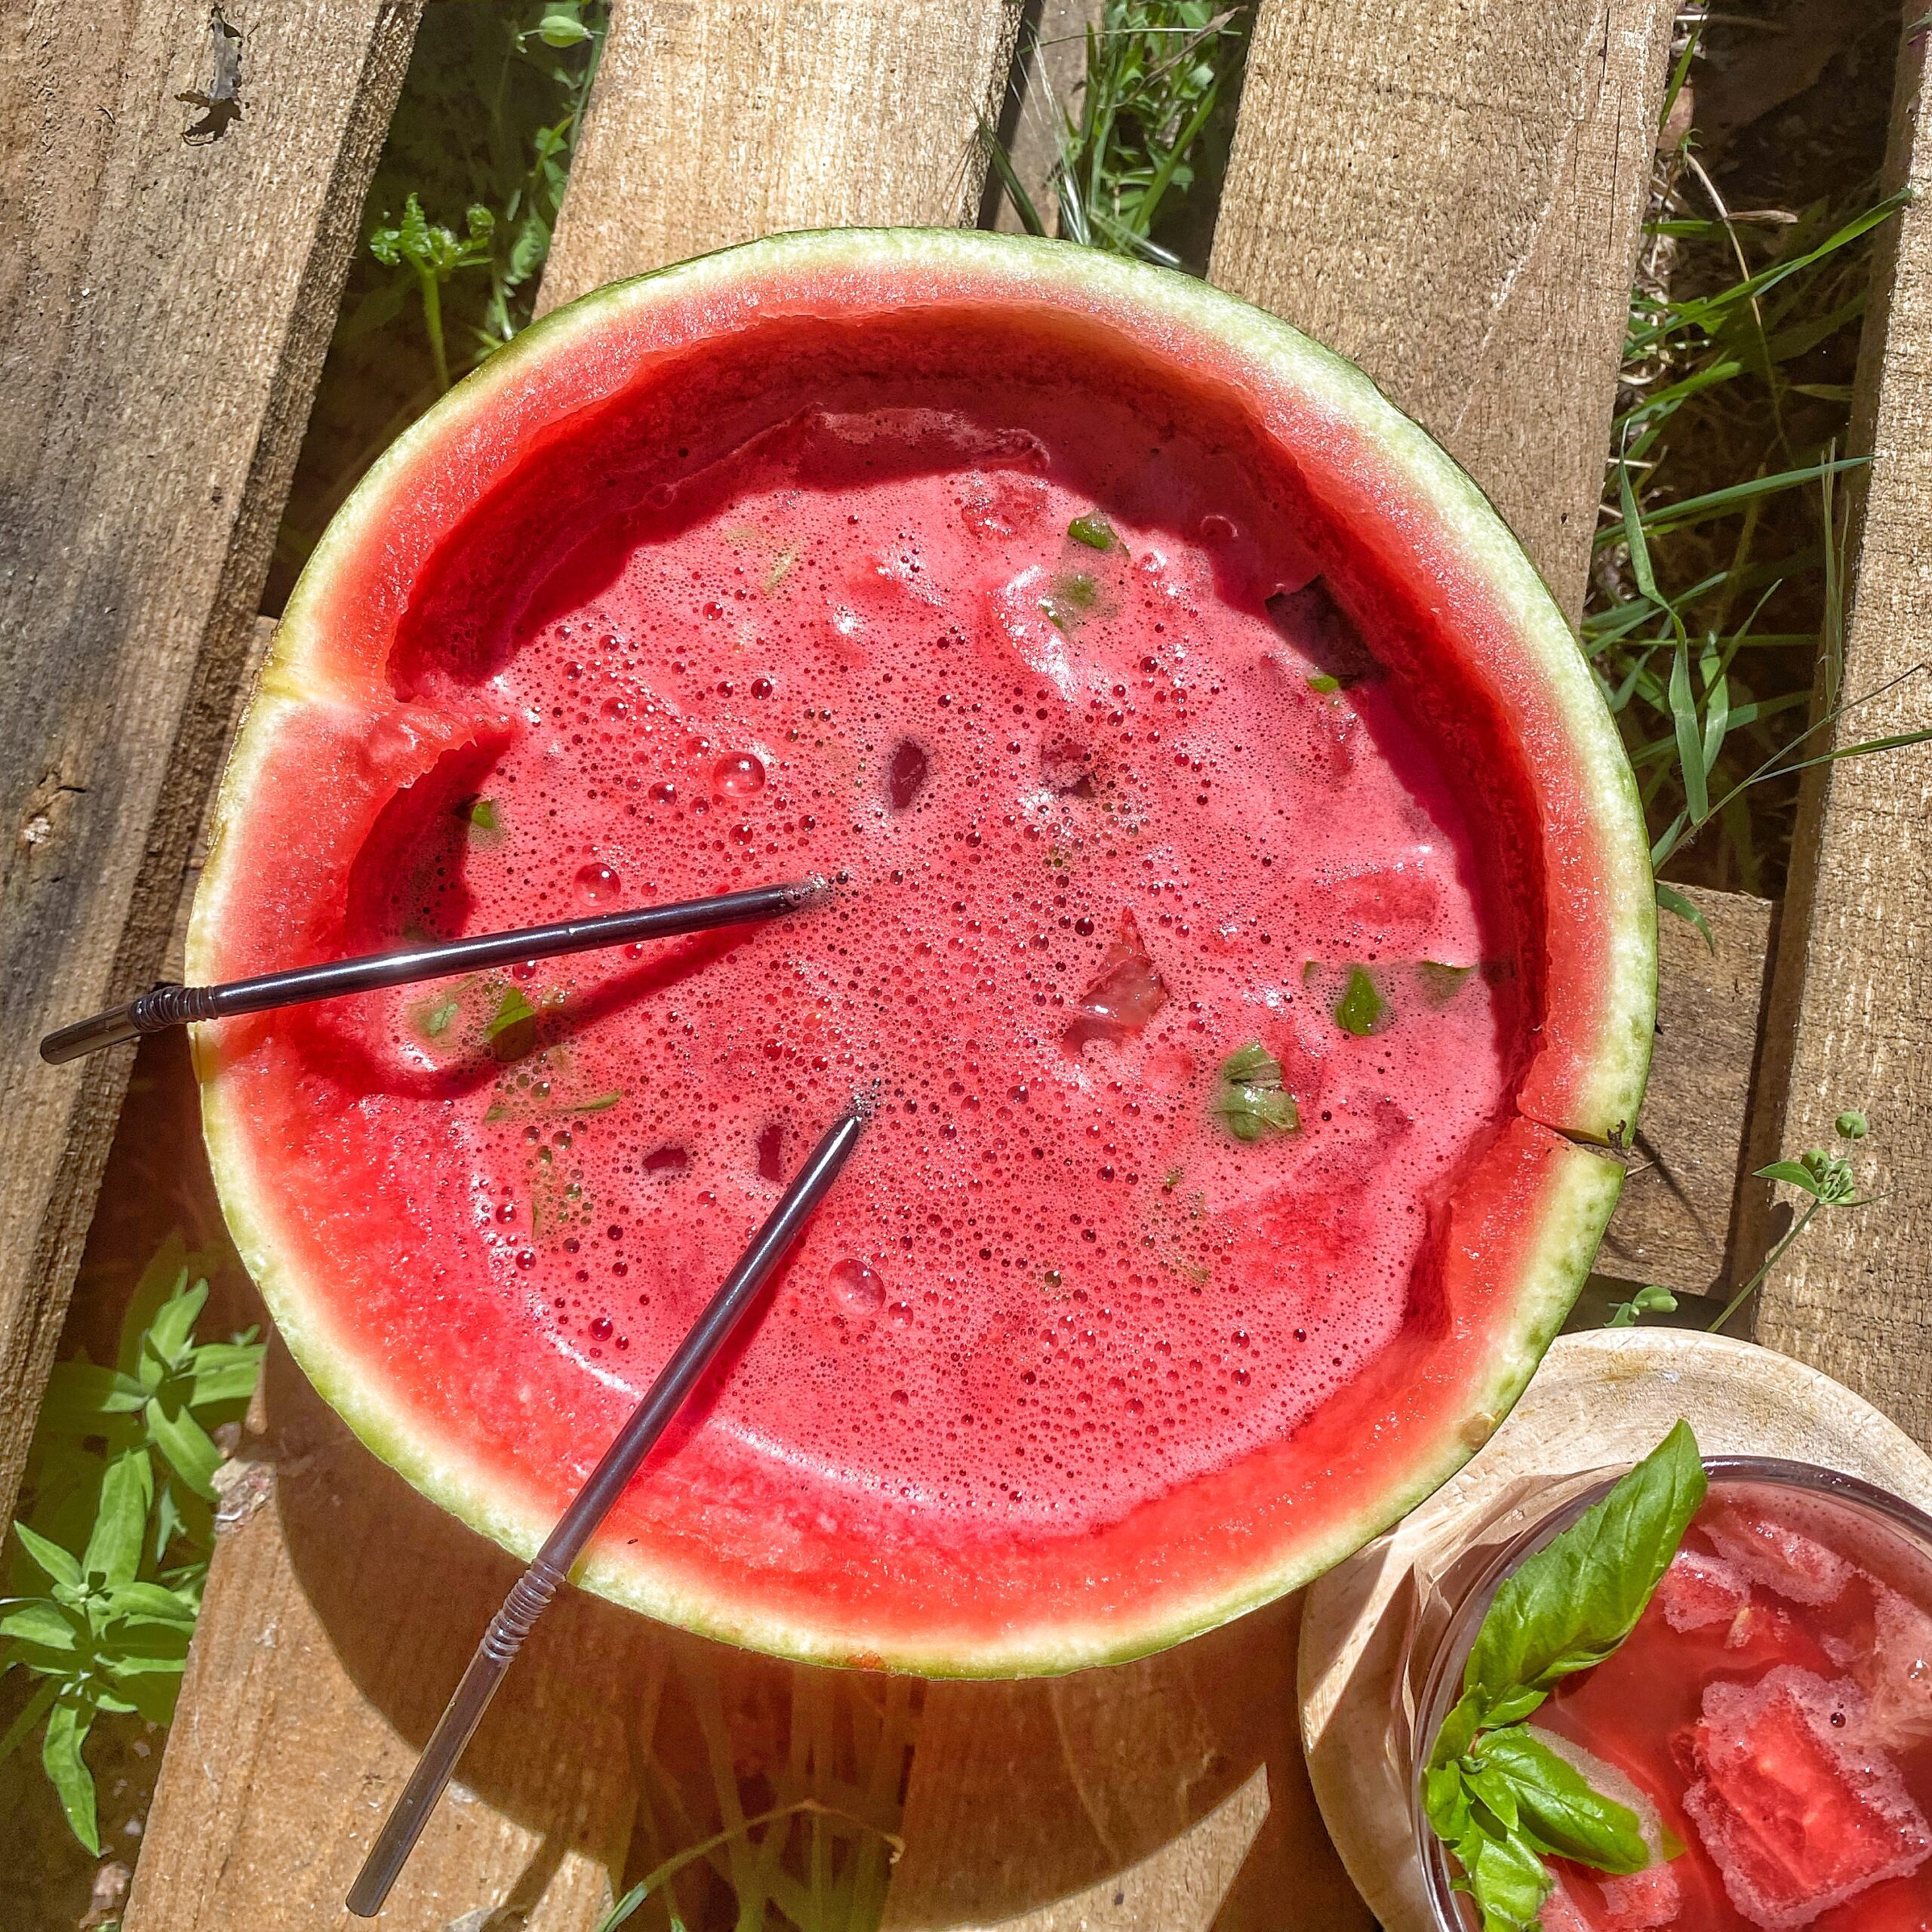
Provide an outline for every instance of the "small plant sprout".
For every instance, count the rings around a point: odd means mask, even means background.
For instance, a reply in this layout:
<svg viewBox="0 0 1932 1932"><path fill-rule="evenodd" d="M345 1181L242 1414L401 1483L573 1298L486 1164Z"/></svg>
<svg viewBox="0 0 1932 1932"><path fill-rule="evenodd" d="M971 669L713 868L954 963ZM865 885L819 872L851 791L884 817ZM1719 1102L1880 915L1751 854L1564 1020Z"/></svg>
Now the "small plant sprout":
<svg viewBox="0 0 1932 1932"><path fill-rule="evenodd" d="M1604 1325L1614 1328L1634 1326L1644 1314L1675 1312L1678 1305L1676 1296L1663 1286L1654 1284L1640 1287L1632 1298L1614 1306Z"/></svg>
<svg viewBox="0 0 1932 1932"><path fill-rule="evenodd" d="M444 284L460 270L488 265L496 220L490 209L473 204L467 211L464 236L426 220L418 195L412 190L395 224L376 227L369 237L370 253L383 265L413 273L420 297L439 393L451 386L442 322L441 291Z"/></svg>
<svg viewBox="0 0 1932 1932"><path fill-rule="evenodd" d="M1786 1183L1809 1198L1789 1228L1709 1327L1710 1333L1719 1333L1752 1295L1755 1293L1820 1210L1857 1208L1867 1204L1872 1197L1860 1194L1851 1163L1844 1153L1814 1146L1794 1160L1779 1161L1757 1171L1757 1177ZM1847 1110L1838 1115L1834 1128L1839 1140L1852 1146L1863 1140L1869 1130L1866 1115L1860 1111Z"/></svg>
<svg viewBox="0 0 1932 1932"><path fill-rule="evenodd" d="M1210 0L1104 0L1098 23L1086 29L1085 69L1077 102L1028 99L1027 110L1051 117L1056 155L1047 183L1060 238L1172 267L1183 265L1174 249L1158 239L1220 158L1216 107L1232 94L1244 41L1244 8ZM1046 220L992 126L981 122L990 165L1024 228L1035 235L1047 233Z"/></svg>
<svg viewBox="0 0 1932 1932"><path fill-rule="evenodd" d="M101 1844L95 1788L83 1749L100 1716L134 1715L162 1725L171 1718L213 1543L216 1472L224 1459L211 1432L239 1420L255 1388L265 1349L248 1334L225 1343L198 1341L195 1331L210 1291L177 1236L162 1248L138 1282L124 1323L116 1362L97 1364L82 1356L55 1367L29 1458L25 1518L13 1524L17 1551L0 1606L0 1672L20 1669L39 1682L0 1741L2 1761L42 1727L42 1761L76 1838L97 1856Z"/></svg>

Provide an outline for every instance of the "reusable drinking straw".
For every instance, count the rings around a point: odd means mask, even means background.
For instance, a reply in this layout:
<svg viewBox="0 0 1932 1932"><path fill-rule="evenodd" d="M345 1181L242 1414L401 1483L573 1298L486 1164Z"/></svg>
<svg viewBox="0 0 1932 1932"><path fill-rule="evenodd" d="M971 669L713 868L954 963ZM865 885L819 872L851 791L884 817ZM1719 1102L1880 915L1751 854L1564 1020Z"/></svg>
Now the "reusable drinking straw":
<svg viewBox="0 0 1932 1932"><path fill-rule="evenodd" d="M208 987L163 983L130 1001L51 1033L39 1042L42 1060L56 1064L180 1024L221 1018L643 940L665 938L772 918L814 903L830 893L830 882L817 876L702 899L642 908L273 973Z"/></svg>
<svg viewBox="0 0 1932 1932"><path fill-rule="evenodd" d="M687 1397L716 1357L783 1254L841 1171L870 1115L871 1098L860 1094L823 1137L733 1270L660 1372L493 1620L345 1900L349 1912L366 1918L379 1912L512 1660L606 1515Z"/></svg>

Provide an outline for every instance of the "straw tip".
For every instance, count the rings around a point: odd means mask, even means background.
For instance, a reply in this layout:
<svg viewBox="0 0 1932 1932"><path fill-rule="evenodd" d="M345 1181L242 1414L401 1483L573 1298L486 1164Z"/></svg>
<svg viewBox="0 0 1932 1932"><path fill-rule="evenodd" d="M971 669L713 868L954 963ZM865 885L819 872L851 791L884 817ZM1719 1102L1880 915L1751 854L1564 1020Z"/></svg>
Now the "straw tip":
<svg viewBox="0 0 1932 1932"><path fill-rule="evenodd" d="M802 909L823 903L833 896L836 884L844 882L850 875L842 872L832 878L820 873L811 875L798 881L792 889L790 897L795 908Z"/></svg>

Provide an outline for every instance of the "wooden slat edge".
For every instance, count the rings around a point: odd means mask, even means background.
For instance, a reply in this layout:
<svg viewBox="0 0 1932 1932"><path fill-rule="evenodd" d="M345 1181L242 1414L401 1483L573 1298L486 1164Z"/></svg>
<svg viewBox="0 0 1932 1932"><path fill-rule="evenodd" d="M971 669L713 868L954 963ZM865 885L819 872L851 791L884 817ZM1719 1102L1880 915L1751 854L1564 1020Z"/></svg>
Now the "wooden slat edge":
<svg viewBox="0 0 1932 1932"><path fill-rule="evenodd" d="M539 305L546 309L602 283L755 237L794 229L870 225L952 226L971 219L985 169L977 128L998 112L1020 16L1017 0L718 0L696 7L666 0L617 0Z"/></svg>
<svg viewBox="0 0 1932 1932"><path fill-rule="evenodd" d="M1657 1035L1635 1146L1626 1157L1629 1176L1598 1257L1598 1272L1614 1278L1702 1294L1718 1291L1732 1275L1737 1205L1747 1177L1745 1142L1752 1100L1776 908L1769 902L1743 894L1683 888L1707 918L1711 944L1685 919L1660 913Z"/></svg>
<svg viewBox="0 0 1932 1932"><path fill-rule="evenodd" d="M1405 0L1368 12L1319 0L1263 0L1257 13L1209 277L1355 359L1462 462L1514 527L1573 620L1580 611L1674 11L1669 0L1555 0L1552 5L1444 8L1438 0Z"/></svg>
<svg viewBox="0 0 1932 1932"><path fill-rule="evenodd" d="M1832 1145L1837 1112L1862 1107L1872 1128L1857 1158L1870 1205L1821 1215L1773 1277L1761 1300L1759 1338L1844 1380L1924 1442L1932 1444L1932 747L1920 746L1822 767L1807 774L1767 1035L1778 1051L1754 1156L1767 1160L1811 1144ZM1839 745L1932 724L1932 679L1924 671L1932 627L1932 581L1924 568L1925 533L1932 520L1932 118L1924 98L1927 37L1908 27L1900 54L1887 166L1888 185L1912 185L1918 196L1883 234L1862 346L1852 446L1872 457L1854 500L1858 531L1845 659L1844 694L1855 699L1903 675L1905 681L1846 718L1831 735Z"/></svg>

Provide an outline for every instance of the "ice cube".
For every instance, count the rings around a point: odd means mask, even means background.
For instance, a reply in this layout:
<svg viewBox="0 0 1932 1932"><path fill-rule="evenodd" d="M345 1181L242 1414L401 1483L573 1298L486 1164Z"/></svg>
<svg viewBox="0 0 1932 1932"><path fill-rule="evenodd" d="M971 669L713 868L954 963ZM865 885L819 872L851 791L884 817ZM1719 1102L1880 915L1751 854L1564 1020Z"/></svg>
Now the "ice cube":
<svg viewBox="0 0 1932 1932"><path fill-rule="evenodd" d="M1932 1740L1932 1617L1890 1587L1875 1583L1875 1636L1872 1650L1851 1667L1869 1703L1863 1739L1878 1750L1899 1750Z"/></svg>
<svg viewBox="0 0 1932 1932"><path fill-rule="evenodd" d="M1878 1882L1915 1871L1932 1850L1932 1834L1890 1760L1866 1740L1866 1700L1852 1681L1829 1681L1797 1666L1774 1668L1755 1684L1719 1681L1706 1685L1691 1745L1697 1779L1686 1792L1683 1804L1738 1912L1764 1932L1792 1932Z"/></svg>
<svg viewBox="0 0 1932 1932"><path fill-rule="evenodd" d="M1599 1932L1595 1923L1579 1906L1571 1894L1567 1876L1559 1866L1555 1871L1556 1886L1541 1908L1538 1921L1542 1932Z"/></svg>
<svg viewBox="0 0 1932 1932"><path fill-rule="evenodd" d="M1549 1865L1556 1886L1540 1915L1542 1932L1652 1932L1677 1925L1683 1902L1674 1866L1662 1862L1627 1877L1612 1877L1558 1860Z"/></svg>
<svg viewBox="0 0 1932 1932"><path fill-rule="evenodd" d="M1698 1525L1709 1537L1718 1552L1747 1577L1792 1601L1805 1604L1821 1604L1835 1600L1853 1574L1852 1566L1830 1549L1743 1498L1729 1499L1701 1516Z"/></svg>
<svg viewBox="0 0 1932 1932"><path fill-rule="evenodd" d="M1081 995L1074 1018L1065 1029L1064 1041L1067 1052L1076 1056L1090 1040L1118 1041L1142 1031L1168 1001L1168 990L1143 941L1131 911L1122 908L1116 935L1101 956L1097 974Z"/></svg>
<svg viewBox="0 0 1932 1932"><path fill-rule="evenodd" d="M1723 1558L1700 1551L1686 1545L1680 1547L1660 1582L1655 1597L1672 1629L1682 1632L1733 1621L1749 1602L1749 1583L1741 1570Z"/></svg>
<svg viewBox="0 0 1932 1932"><path fill-rule="evenodd" d="M1600 1882L1610 1932L1644 1932L1675 1925L1682 1902L1676 1870L1669 1863L1657 1863L1637 1873L1621 1876L1607 1876Z"/></svg>

